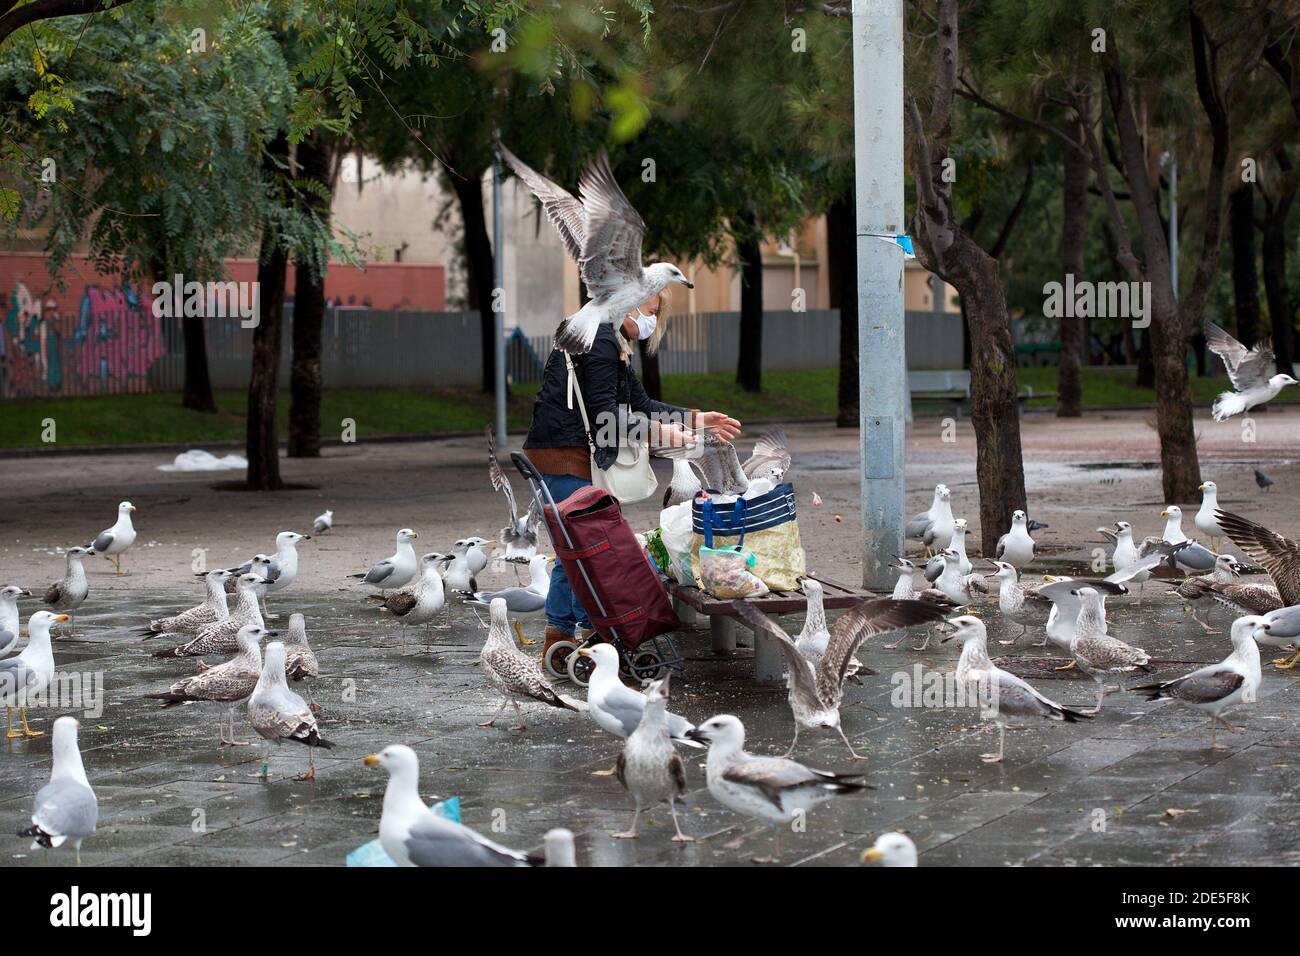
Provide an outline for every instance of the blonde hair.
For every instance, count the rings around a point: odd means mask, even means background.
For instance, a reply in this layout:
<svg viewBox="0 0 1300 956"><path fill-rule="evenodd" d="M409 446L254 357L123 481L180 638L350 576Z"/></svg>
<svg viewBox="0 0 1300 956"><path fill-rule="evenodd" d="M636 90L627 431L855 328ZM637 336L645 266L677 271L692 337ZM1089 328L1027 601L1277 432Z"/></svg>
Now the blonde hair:
<svg viewBox="0 0 1300 956"><path fill-rule="evenodd" d="M646 352L652 355L656 353L667 328L671 296L670 291L666 288L659 293L659 307L656 313L657 320L656 327L650 338L646 340Z"/></svg>

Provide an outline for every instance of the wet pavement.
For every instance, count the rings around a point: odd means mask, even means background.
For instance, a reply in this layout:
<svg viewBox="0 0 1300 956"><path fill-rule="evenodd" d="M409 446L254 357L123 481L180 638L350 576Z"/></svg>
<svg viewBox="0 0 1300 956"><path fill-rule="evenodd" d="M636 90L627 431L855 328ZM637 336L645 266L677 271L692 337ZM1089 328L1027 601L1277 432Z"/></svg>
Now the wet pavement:
<svg viewBox="0 0 1300 956"><path fill-rule="evenodd" d="M458 795L465 823L514 848L538 848L546 829L565 825L577 834L579 865L730 865L768 854L772 833L720 807L706 792L702 752L686 751L689 787L682 827L699 842L676 846L665 807L651 811L636 842L611 838L630 821L631 802L614 777L595 774L613 766L620 745L584 715L531 706L525 735L478 727L499 705L476 666L484 632L468 608L458 607L427 649L413 629L402 647L396 625L382 622L356 591L275 595L272 610L303 612L324 674L311 685L323 735L338 745L316 755L316 780L293 780L308 764L303 747L269 745L252 735L242 705L236 712L238 732L252 747L218 747L219 704L198 704L164 710L142 697L195 670L195 659L157 660L149 655L164 642L139 640L140 622L188 603L154 590L107 595L79 617L77 637L55 642L59 670L103 675L103 713L79 716L86 770L100 802L100 830L82 848L84 865L343 865L347 852L376 837L386 774L362 765L362 756L391 742L411 745L421 760L421 793L430 801ZM783 864L851 865L883 830L905 829L921 848L921 865L1246 865L1300 863L1300 728L1296 727L1297 679L1266 665L1259 701L1227 715L1242 732L1218 736L1228 749L1212 752L1203 716L1127 693L1111 694L1099 719L1078 724L1040 723L1008 734L1004 765L980 762L997 741L972 710L897 706L900 681L954 669L958 650L952 643L915 651L910 635L896 651L868 642L859 656L879 673L846 692L843 725L865 762L854 766L835 735L804 733L797 757L816 767L864 771L875 790L822 805L809 815L805 832L782 834ZM742 717L754 752L783 754L793 729L783 687L753 682L751 660L714 658L706 629L679 636L687 670L674 680L672 709L697 722L724 711ZM1112 631L1159 658L1202 663L1229 652L1226 611L1210 611L1217 632L1208 635L1153 581L1144 604L1111 604ZM26 825L32 796L48 779L51 743L46 737L9 742L0 761L0 822L9 834ZM1089 705L1095 693L1091 681L1034 675L1038 688L1061 702ZM45 853L10 835L6 858L11 865L46 865ZM984 611L993 640L1012 636L991 606ZM33 726L43 730L65 708L32 710ZM992 653L1043 654L1023 641L1017 649L992 645ZM540 640L541 620L524 619L526 635ZM257 777L269 748L269 783ZM47 862L70 862L66 849ZM1192 668L1171 665L1161 677Z"/></svg>

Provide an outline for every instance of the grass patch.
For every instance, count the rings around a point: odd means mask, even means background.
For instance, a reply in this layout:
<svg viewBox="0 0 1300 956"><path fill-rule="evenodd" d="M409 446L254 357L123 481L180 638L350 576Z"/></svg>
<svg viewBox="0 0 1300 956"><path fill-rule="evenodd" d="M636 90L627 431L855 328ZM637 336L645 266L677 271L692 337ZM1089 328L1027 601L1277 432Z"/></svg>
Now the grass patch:
<svg viewBox="0 0 1300 956"><path fill-rule="evenodd" d="M218 392L218 413L205 414L183 409L177 393L119 395L103 397L0 401L0 448L41 448L42 421L47 418L55 419L59 447L158 444L201 446L208 443L242 442L245 436L246 392ZM345 417L355 420L358 440L395 435L436 435L478 430L494 418L493 397L470 389L327 390L323 395L322 424L325 435L340 434ZM663 378L665 400L682 406L726 412L742 420L828 418L837 414L837 369L788 372L765 371L763 393L755 394L739 389L730 373L667 375ZM1153 406L1154 390L1137 388L1133 370L1097 367L1083 369L1083 403L1091 407ZM537 384L512 386L508 414L509 428L517 433L528 428ZM1056 367L1018 368L1018 383L1039 393L1057 391L1058 371ZM1226 378L1193 378L1191 384L1195 403L1207 404L1228 385ZM280 394L280 434L287 437L288 393ZM1300 389L1286 389L1279 401L1300 401ZM1031 400L1030 407L1054 407L1054 397Z"/></svg>

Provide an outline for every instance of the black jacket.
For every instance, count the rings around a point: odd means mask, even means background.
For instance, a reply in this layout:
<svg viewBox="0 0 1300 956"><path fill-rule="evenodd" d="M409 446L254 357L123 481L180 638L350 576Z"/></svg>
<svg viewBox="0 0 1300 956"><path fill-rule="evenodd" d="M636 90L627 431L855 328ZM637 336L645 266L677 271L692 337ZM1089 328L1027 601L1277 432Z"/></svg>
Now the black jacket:
<svg viewBox="0 0 1300 956"><path fill-rule="evenodd" d="M600 428L601 415L618 415L619 405L628 405L633 411L648 415L659 412L660 420L689 421L690 410L651 399L629 364L622 361L614 327L610 324L602 322L590 352L573 358L577 380L593 431L593 439L598 442L611 430ZM564 351L553 349L546 362L542 385L535 398L532 421L524 444L524 448L558 448L587 447L588 441L575 395L573 409L568 409L567 396L568 375ZM595 454L597 466L607 469L617 456L617 445L598 445Z"/></svg>

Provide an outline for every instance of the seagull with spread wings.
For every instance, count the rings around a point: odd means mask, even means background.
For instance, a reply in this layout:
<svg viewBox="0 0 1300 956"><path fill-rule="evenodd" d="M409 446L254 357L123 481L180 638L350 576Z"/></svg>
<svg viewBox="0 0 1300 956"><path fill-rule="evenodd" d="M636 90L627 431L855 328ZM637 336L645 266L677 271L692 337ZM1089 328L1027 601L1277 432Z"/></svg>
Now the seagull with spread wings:
<svg viewBox="0 0 1300 956"><path fill-rule="evenodd" d="M493 489L502 493L506 498L510 513L509 523L499 531L498 538L503 549L504 560L527 564L536 554L538 543L538 534L541 518L535 499L523 516L519 514L513 488L498 459L491 427L486 429L489 463L489 476Z"/></svg>
<svg viewBox="0 0 1300 956"><path fill-rule="evenodd" d="M626 314L673 284L695 287L675 265L659 262L643 268L641 254L646 225L617 184L604 151L585 167L579 181L580 200L533 170L502 145L497 146L502 156L541 203L545 214L558 233L569 255L577 262L581 278L592 298L580 311L565 319L556 331L556 346L570 353L589 353L601 322L618 325Z"/></svg>
<svg viewBox="0 0 1300 956"><path fill-rule="evenodd" d="M800 730L826 727L836 730L855 760L864 758L858 755L842 729L839 711L849 664L863 641L872 636L941 619L945 612L934 605L918 601L899 601L888 598L864 602L841 616L832 627L825 651L815 663L804 655L782 628L754 606L744 601L731 602L738 614L754 631L774 638L785 659L789 676L789 701L796 725L795 734L786 756L794 752Z"/></svg>
<svg viewBox="0 0 1300 956"><path fill-rule="evenodd" d="M1205 334L1207 347L1222 359L1235 391L1221 392L1211 408L1215 421L1221 421L1274 399L1285 386L1300 384L1292 375L1278 373L1273 348L1263 341L1249 349L1219 326L1211 322L1205 322Z"/></svg>

